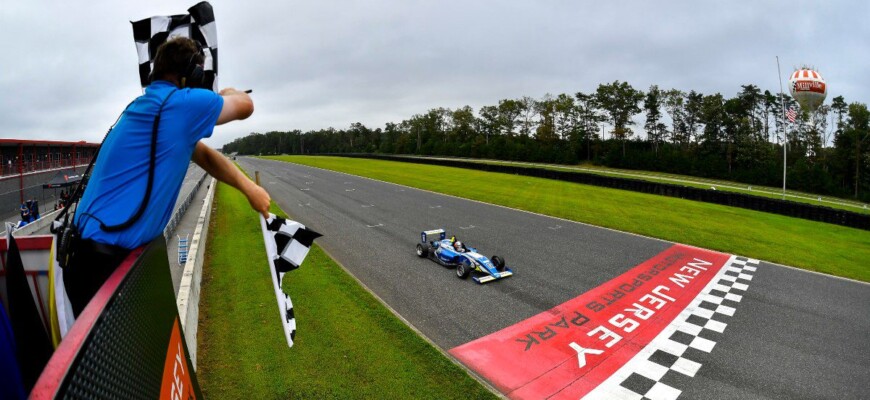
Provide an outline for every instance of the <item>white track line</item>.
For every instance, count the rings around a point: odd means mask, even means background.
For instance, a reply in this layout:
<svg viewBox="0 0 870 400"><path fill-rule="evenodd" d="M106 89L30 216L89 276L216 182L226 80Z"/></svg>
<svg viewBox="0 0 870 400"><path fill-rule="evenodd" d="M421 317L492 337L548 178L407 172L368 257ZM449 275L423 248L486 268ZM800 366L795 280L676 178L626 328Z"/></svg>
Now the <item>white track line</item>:
<svg viewBox="0 0 870 400"><path fill-rule="evenodd" d="M597 228L648 239L666 243L676 243L670 241L631 232L623 231L607 227L598 226L582 222L570 220L564 218L547 215L539 213L476 200L409 186L348 173L284 161L265 159L258 160L277 162L312 168L330 172L337 173L369 180L422 191L444 196L475 202L536 215L581 225ZM822 276L870 286L870 282L865 282L857 280L799 268L765 260L761 260L767 263L776 266L814 274ZM687 245L688 246L699 248L697 246ZM708 251L713 249L704 249Z"/></svg>

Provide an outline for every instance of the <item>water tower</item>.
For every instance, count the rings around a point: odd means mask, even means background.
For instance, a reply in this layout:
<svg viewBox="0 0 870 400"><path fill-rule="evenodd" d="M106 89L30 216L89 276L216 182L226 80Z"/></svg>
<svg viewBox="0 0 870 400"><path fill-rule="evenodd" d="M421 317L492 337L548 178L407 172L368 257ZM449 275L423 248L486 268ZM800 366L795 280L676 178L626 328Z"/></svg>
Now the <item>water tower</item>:
<svg viewBox="0 0 870 400"><path fill-rule="evenodd" d="M791 76L789 80L790 86L790 92L793 98L798 102L802 109L809 112L812 116L825 99L827 92L826 82L820 73L808 67L803 67L795 71Z"/></svg>

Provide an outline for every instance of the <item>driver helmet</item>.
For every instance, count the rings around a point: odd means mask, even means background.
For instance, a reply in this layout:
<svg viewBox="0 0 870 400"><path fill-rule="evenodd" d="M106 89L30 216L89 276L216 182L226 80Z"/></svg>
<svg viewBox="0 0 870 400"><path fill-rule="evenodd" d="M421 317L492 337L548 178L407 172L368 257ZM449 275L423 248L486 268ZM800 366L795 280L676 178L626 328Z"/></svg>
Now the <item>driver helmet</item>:
<svg viewBox="0 0 870 400"><path fill-rule="evenodd" d="M463 248L463 246L462 242L458 241L457 240L454 244L455 250L461 252Z"/></svg>

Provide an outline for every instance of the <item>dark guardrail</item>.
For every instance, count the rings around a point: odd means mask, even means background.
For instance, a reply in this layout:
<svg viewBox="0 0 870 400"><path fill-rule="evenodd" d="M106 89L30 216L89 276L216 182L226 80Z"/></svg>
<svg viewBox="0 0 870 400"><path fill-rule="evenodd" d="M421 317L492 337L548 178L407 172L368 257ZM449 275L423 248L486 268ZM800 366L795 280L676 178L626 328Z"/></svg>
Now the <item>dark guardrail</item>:
<svg viewBox="0 0 870 400"><path fill-rule="evenodd" d="M116 270L85 308L53 354L30 395L30 399L202 399L201 394L179 320L164 239L160 237L146 247L135 250Z"/></svg>
<svg viewBox="0 0 870 400"><path fill-rule="evenodd" d="M598 186L666 196L730 206L834 224L866 230L870 230L870 215L827 207L731 192L697 188L673 184L646 181L637 179L604 176L578 171L562 171L533 167L488 164L463 160L372 154L342 154L329 155L356 158L364 158L454 167L544 178Z"/></svg>

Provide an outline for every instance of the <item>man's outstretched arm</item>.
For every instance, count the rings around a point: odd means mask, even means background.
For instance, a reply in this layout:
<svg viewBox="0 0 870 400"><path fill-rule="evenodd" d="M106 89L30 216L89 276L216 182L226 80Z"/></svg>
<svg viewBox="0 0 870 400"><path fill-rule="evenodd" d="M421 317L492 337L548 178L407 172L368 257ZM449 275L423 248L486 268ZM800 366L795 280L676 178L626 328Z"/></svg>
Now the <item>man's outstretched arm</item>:
<svg viewBox="0 0 870 400"><path fill-rule="evenodd" d="M217 121L216 125L221 125L236 120L243 120L247 118L253 113L254 109L253 101L247 93L231 88L225 88L218 93L223 97L224 103L220 114Z"/></svg>
<svg viewBox="0 0 870 400"><path fill-rule="evenodd" d="M247 198L252 208L256 211L262 214L265 218L269 217L270 196L263 188L257 185L246 176L232 163L225 157L215 150L198 141L192 157L193 161L201 167L210 175L219 180L232 186L242 192Z"/></svg>

